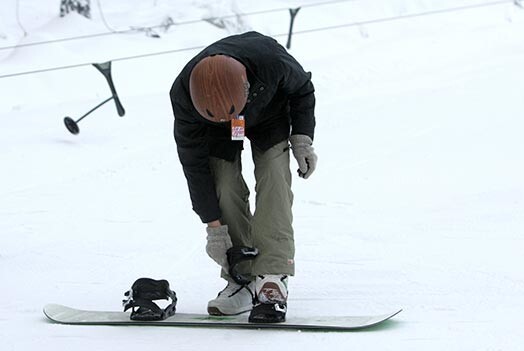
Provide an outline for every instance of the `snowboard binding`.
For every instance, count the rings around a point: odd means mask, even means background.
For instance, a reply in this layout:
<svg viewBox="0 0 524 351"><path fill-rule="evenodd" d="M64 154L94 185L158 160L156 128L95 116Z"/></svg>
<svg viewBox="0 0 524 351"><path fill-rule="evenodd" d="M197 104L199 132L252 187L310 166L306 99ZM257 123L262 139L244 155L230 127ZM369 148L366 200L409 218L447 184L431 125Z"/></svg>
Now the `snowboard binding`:
<svg viewBox="0 0 524 351"><path fill-rule="evenodd" d="M140 278L134 282L130 290L124 293L126 298L123 302L124 312L132 308L130 319L140 321L150 321L163 320L175 314L177 300L176 293L170 289L169 284L167 280L156 280L148 278ZM170 300L170 304L164 309L160 308L153 300Z"/></svg>
<svg viewBox="0 0 524 351"><path fill-rule="evenodd" d="M267 303L259 303L254 306L249 316L248 321L251 323L280 323L285 322L286 315L287 309L287 303L279 302L265 304Z"/></svg>

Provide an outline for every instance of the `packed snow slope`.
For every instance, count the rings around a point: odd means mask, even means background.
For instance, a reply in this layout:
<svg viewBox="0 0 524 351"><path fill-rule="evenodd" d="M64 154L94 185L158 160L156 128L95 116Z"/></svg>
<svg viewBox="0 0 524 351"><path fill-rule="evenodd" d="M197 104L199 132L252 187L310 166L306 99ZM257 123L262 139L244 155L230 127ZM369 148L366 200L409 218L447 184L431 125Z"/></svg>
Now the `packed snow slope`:
<svg viewBox="0 0 524 351"><path fill-rule="evenodd" d="M0 78L0 286L0 337L3 350L142 350L146 348L177 350L297 349L308 350L517 350L524 342L520 320L524 312L523 234L524 228L524 66L524 11L510 1L500 5L316 31L311 29L481 3L476 1L348 1L301 8L296 20L291 52L313 76L317 96L315 145L319 158L318 169L309 180L294 178L297 274L290 281L289 315L367 315L405 309L394 320L370 331L351 333L306 333L261 330L86 327L61 326L46 322L41 311L45 303L60 303L83 309L119 310L124 291L139 277L167 278L179 297L178 311L205 313L206 304L223 286L216 265L205 255L205 230L192 209L172 134L172 113L167 91L180 70L198 49L125 59L134 56L203 46L237 31L257 30L285 43L289 19L288 8L311 4L315 1L217 2L212 6L203 1L93 1L92 20L73 14L59 19L54 1L28 1L0 4L0 76L65 66L76 67ZM25 45L30 43L159 24L168 16L179 22L234 13L248 13L276 8L285 10L229 18L220 28L204 21L157 30L162 38L151 38L138 31L42 45ZM66 116L77 118L111 95L103 76L87 63L113 60L113 77L126 111L125 118L118 117L113 103L108 103L80 123L80 135L69 135L61 120ZM247 182L254 187L248 142L243 161ZM23 36L15 15L16 5L27 35Z"/></svg>

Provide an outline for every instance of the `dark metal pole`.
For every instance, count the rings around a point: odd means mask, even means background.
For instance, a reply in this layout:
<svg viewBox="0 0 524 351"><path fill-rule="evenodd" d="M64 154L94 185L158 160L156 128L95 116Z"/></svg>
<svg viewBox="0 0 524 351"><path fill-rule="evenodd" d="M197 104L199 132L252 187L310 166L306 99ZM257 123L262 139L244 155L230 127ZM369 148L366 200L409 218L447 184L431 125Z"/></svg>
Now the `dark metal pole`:
<svg viewBox="0 0 524 351"><path fill-rule="evenodd" d="M290 49L291 45L291 40L293 27L295 18L298 12L301 8L302 7L299 7L295 9L289 9L290 15L291 16L290 25L286 47L288 49Z"/></svg>
<svg viewBox="0 0 524 351"><path fill-rule="evenodd" d="M103 63L96 63L92 64L95 68L103 74L106 79L111 91L112 96L100 103L82 116L76 120L70 117L64 117L64 123L67 129L73 134L79 134L79 129L78 124L81 120L106 103L114 99L116 105L117 111L120 117L125 116L125 111L120 101L118 96L112 79L111 68L111 61Z"/></svg>
<svg viewBox="0 0 524 351"><path fill-rule="evenodd" d="M111 66L111 61L107 61L109 62L101 63L96 63L92 65L103 74L106 79L109 86L116 105L117 111L119 116L121 117L125 115L125 111L120 101L118 96L112 79Z"/></svg>

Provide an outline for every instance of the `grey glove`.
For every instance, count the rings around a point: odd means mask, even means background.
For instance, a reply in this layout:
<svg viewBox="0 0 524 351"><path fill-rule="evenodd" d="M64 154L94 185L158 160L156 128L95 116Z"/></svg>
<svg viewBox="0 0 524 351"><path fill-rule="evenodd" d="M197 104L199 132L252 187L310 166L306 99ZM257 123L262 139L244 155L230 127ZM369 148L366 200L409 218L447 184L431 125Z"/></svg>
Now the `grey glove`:
<svg viewBox="0 0 524 351"><path fill-rule="evenodd" d="M218 227L206 227L207 236L207 240L206 251L211 258L222 267L227 271L229 266L227 261L227 257L226 253L228 249L232 247L232 242L228 232L228 225L223 225Z"/></svg>
<svg viewBox="0 0 524 351"><path fill-rule="evenodd" d="M300 134L291 135L289 139L294 156L297 161L299 166L298 173L300 177L306 179L312 174L316 167L317 157L312 146L313 141L309 136Z"/></svg>

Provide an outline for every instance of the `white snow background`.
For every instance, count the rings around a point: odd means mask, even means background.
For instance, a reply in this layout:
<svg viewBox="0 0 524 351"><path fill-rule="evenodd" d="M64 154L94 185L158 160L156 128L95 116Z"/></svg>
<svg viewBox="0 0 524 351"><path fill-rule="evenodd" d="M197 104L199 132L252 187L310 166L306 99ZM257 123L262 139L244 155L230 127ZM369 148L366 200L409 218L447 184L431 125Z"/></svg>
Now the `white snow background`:
<svg viewBox="0 0 524 351"><path fill-rule="evenodd" d="M312 73L317 95L315 147L319 157L317 170L308 181L294 177L297 273L290 281L289 315L368 315L404 309L394 320L366 332L333 333L224 329L65 326L48 323L41 312L45 303L60 303L83 309L119 310L124 291L140 276L168 279L179 298L179 312L205 313L207 303L224 285L218 276L218 268L205 254L205 229L192 209L172 134L172 114L168 91L179 71L198 49L120 60L127 57L201 46L238 31L257 30L286 43L290 8L319 3L313 0L229 1L106 0L92 1L92 20L73 14L58 18L58 0L3 0L0 10L0 76L72 65L78 67L0 78L0 337L2 350L267 350L519 350L524 343L521 318L524 312L523 236L524 224L524 10L509 1L494 5L375 23L368 21L488 2L455 0L342 1L300 9L290 52ZM150 38L140 31L38 45L25 44L159 24L169 15L176 23L251 11L264 13L229 18L224 29L203 21L156 30L161 38ZM103 76L87 63L113 61L113 79L127 114L119 118L111 101L80 122L80 135L70 135L61 122L65 116L77 118L111 95ZM248 142L243 163L248 184L254 185ZM315 31L302 31L357 22L365 24Z"/></svg>

